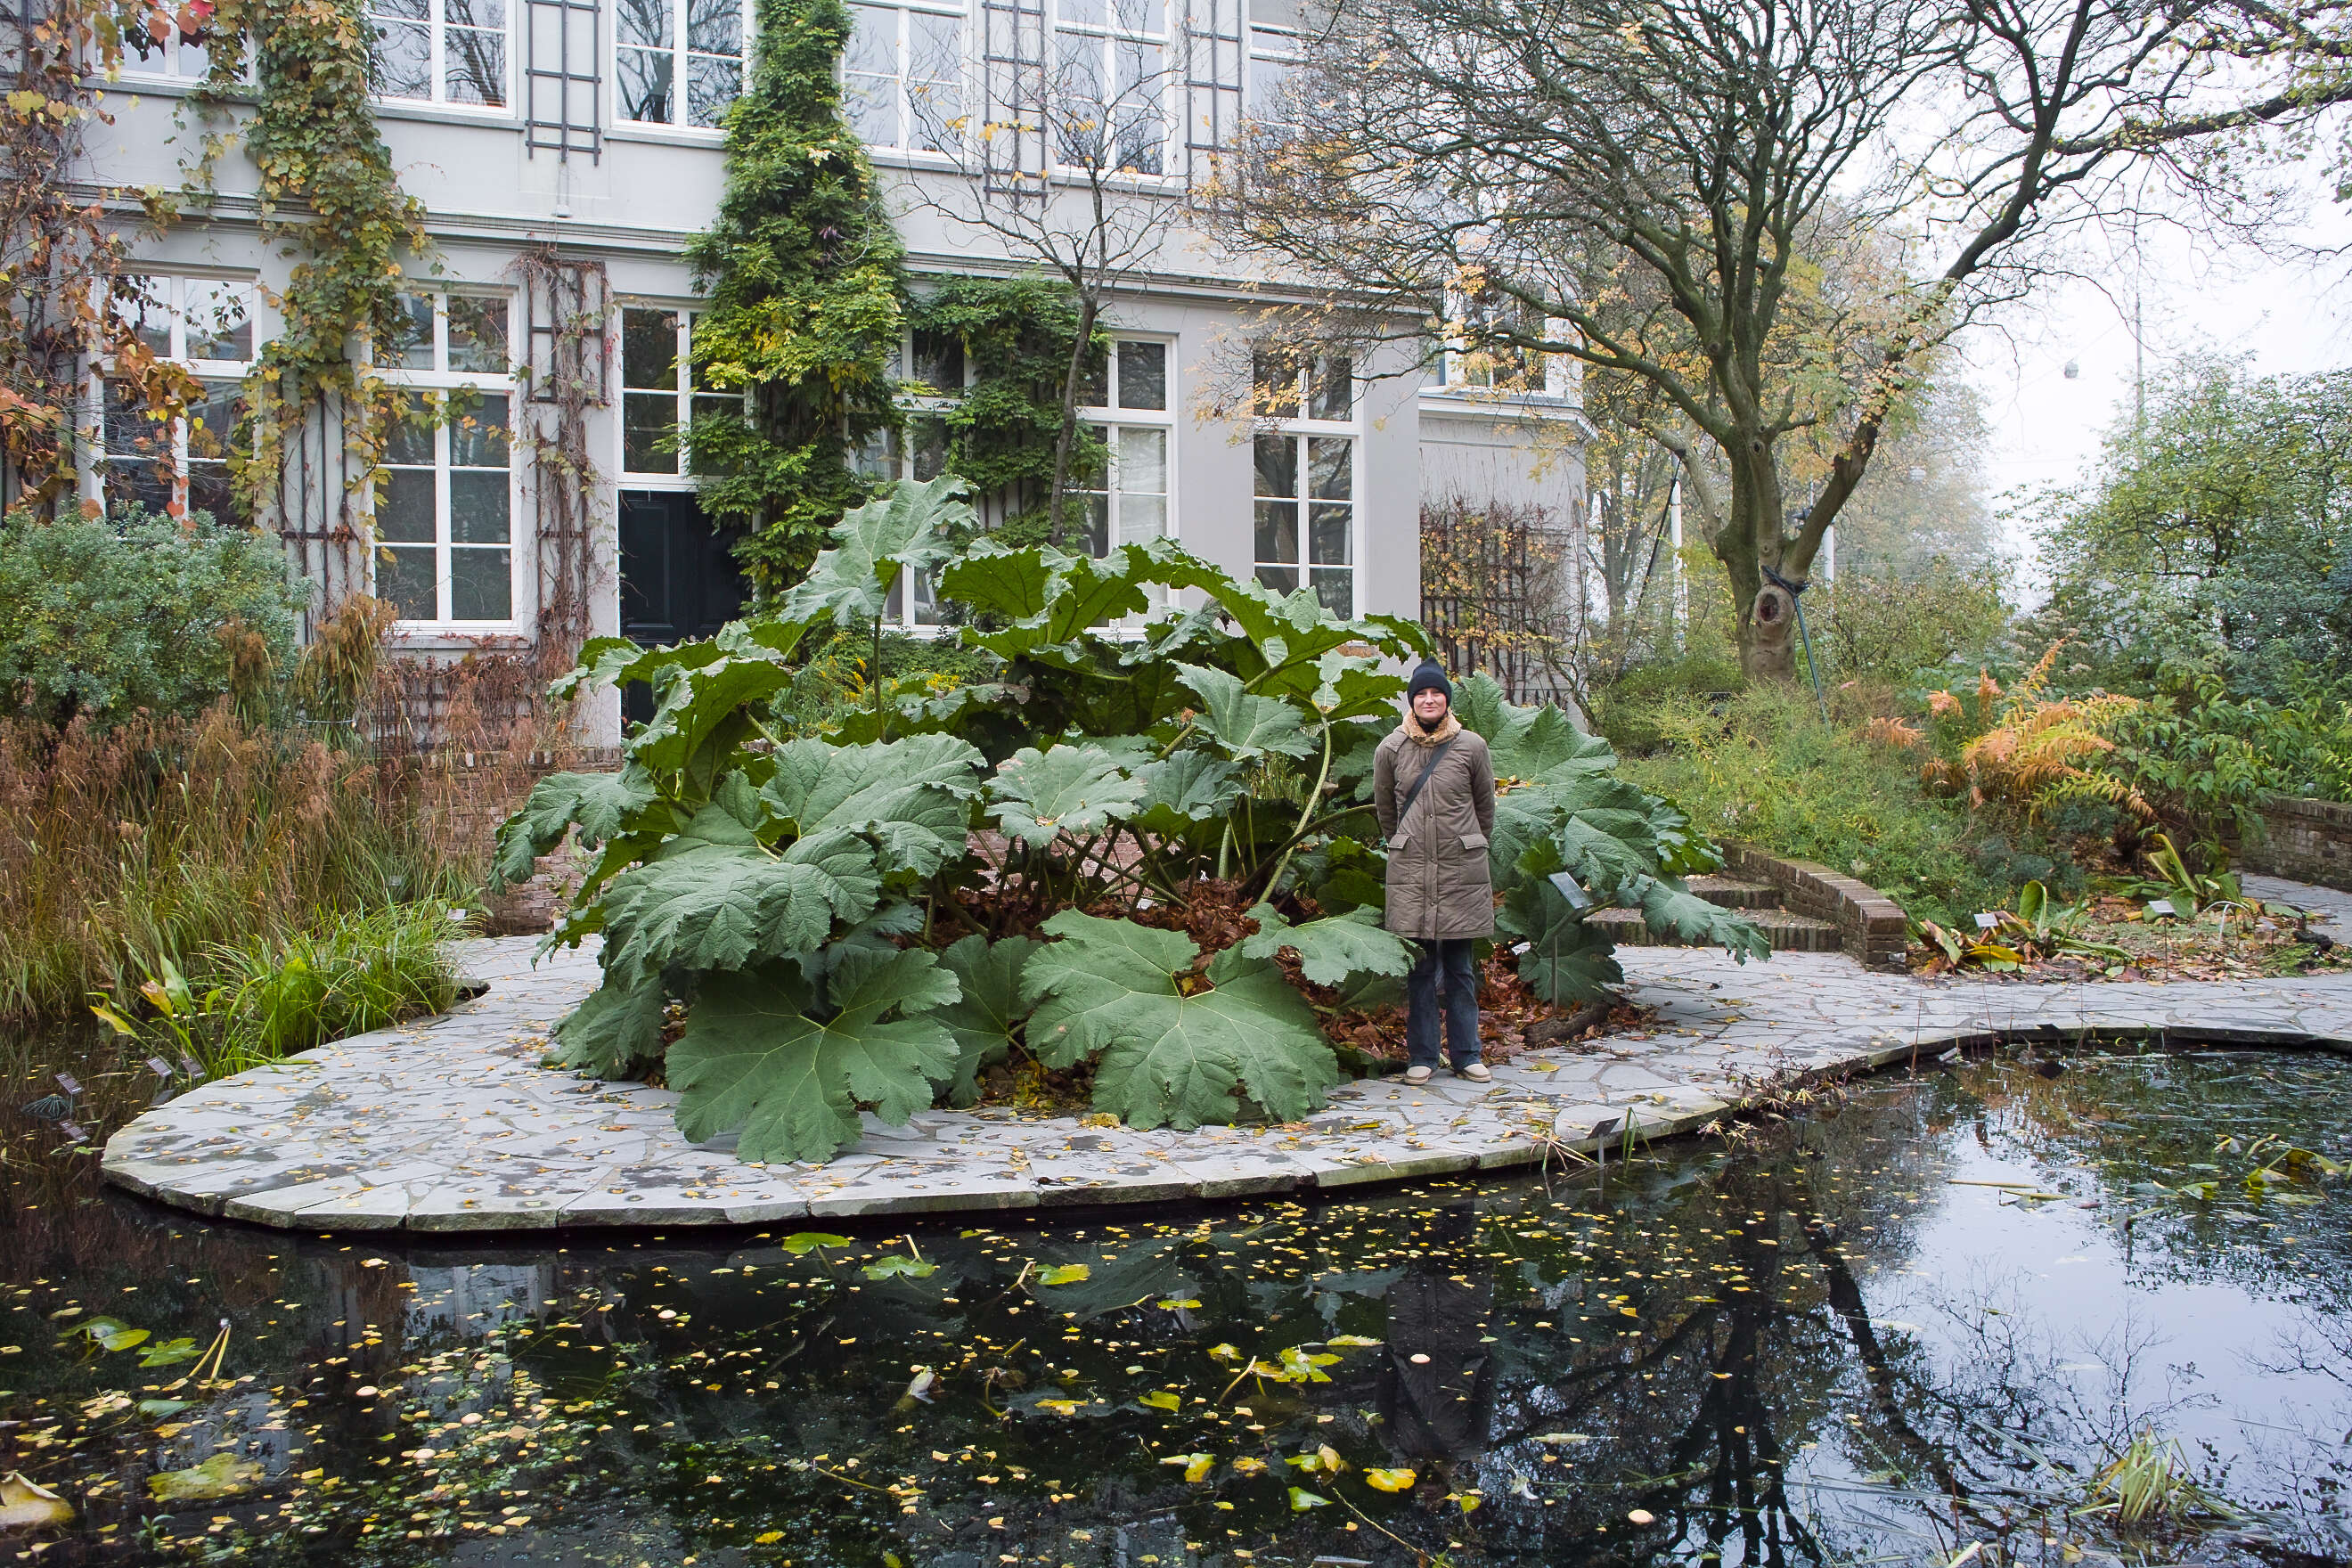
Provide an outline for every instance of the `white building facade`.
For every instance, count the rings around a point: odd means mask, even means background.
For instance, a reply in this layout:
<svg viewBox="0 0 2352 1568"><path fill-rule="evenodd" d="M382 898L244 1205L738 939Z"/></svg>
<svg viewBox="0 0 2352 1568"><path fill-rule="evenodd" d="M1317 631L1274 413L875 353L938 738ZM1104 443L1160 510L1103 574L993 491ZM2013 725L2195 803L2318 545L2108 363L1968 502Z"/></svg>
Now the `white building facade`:
<svg viewBox="0 0 2352 1568"><path fill-rule="evenodd" d="M329 416L289 458L277 515L252 520L282 532L320 611L347 592L367 591L398 606L397 641L420 656L528 649L562 572L579 572L587 630L656 642L708 633L742 603L724 540L701 518L674 431L719 393L695 385L690 350L699 300L682 253L716 211L725 177L720 120L740 87L752 39L749 0L364 0L377 40L375 114L404 190L424 202L433 255L413 266L412 342L378 372L407 398L460 396L467 417L394 433L373 479L352 471ZM1304 386L1291 418L1235 420L1202 412L1265 295L1257 279L1182 217L1120 282L1107 316L1113 357L1088 418L1112 453L1095 503L1101 545L1167 532L1219 566L1284 590L1308 585L1342 612L1420 615L1419 528L1423 500L1463 496L1544 505L1570 523L1581 515L1583 426L1572 378L1555 373L1541 391L1501 397L1440 355L1398 347ZM1296 0L910 0L850 5L856 29L842 63L845 110L890 194L911 280L1027 270L1029 259L916 195L962 177L936 111L988 81L1012 37L1104 80L1154 76L1167 84L1118 124L1128 200L1181 204L1245 118L1274 113L1295 47ZM148 341L205 384L203 426L224 431L291 262L262 237L256 171L234 144L213 175L215 200L137 247L152 300ZM205 68L202 46L177 38L130 54L87 141L96 182L117 188L180 184L205 131L187 94ZM537 402L560 310L590 310L601 325L583 342L597 395L585 413L587 562L557 561L548 543L559 500L540 468L548 416ZM124 450L137 418L110 408L95 377L84 496L236 513L216 444L170 430L171 474ZM864 463L870 472L922 470L920 437ZM910 630L934 617L912 601L901 612Z"/></svg>

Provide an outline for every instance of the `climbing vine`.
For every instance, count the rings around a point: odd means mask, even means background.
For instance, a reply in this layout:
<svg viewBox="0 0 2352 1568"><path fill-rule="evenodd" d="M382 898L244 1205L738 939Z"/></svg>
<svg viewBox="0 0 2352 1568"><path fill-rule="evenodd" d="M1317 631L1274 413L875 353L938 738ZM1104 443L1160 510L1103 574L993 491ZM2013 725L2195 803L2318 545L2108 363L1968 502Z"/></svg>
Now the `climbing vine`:
<svg viewBox="0 0 2352 1568"><path fill-rule="evenodd" d="M899 423L890 368L903 323L903 247L878 202L875 177L861 143L842 119L835 66L851 27L844 0L760 0L750 79L726 119L727 184L714 225L691 244L686 256L711 302L695 324L696 367L709 385L747 394L742 409L698 415L686 437L705 512L746 528L739 552L757 593L772 595L803 574L831 526L868 488L848 465L849 447Z"/></svg>
<svg viewBox="0 0 2352 1568"><path fill-rule="evenodd" d="M534 330L531 350L524 355L529 397L525 416L516 426L531 454L540 605L534 654L540 684L570 668L589 634L591 602L598 584L593 543L595 502L603 478L591 454L588 433L591 412L606 405L604 323L611 311L606 268L598 259L561 256L551 247L533 247L521 252L515 262ZM538 349L537 324L544 322L544 363Z"/></svg>
<svg viewBox="0 0 2352 1568"><path fill-rule="evenodd" d="M83 388L85 354L100 360L125 404L142 408L164 430L200 390L193 378L157 356L138 334L141 280L126 271L129 236L107 213L113 192L94 198L78 184L85 130L112 121L97 100L100 84L118 72L121 56L121 26L110 0L52 0L40 7L10 5L0 18L0 461L5 461L6 502L48 511L72 492L77 476L75 433ZM159 225L169 216L166 203L145 198L147 221Z"/></svg>
<svg viewBox="0 0 2352 1568"><path fill-rule="evenodd" d="M215 38L238 40L240 48L212 47L210 73L196 99L200 112L217 123L233 102L251 109L242 127L246 150L258 171L262 232L295 258L284 292L269 300L280 317L278 331L260 350L247 384L248 446L231 461L241 489L257 512L271 500L288 442L324 402L341 402L341 441L352 472L364 481L381 456L393 402L387 389L354 355L355 340L396 343L404 331L402 260L427 253L424 204L402 190L369 104L369 33L357 0L219 0L211 22ZM228 137L217 129L206 137L189 195L205 200ZM242 79L247 57L255 61L255 87Z"/></svg>
<svg viewBox="0 0 2352 1568"><path fill-rule="evenodd" d="M1050 530L1047 509L1064 415L1063 388L1081 316L1077 299L1067 284L1038 273L1005 278L948 279L914 296L908 311L916 334L933 334L960 343L971 372L967 386L939 414L949 432L948 467L991 501L999 519L994 531L1007 544L1042 541ZM1083 424L1075 430L1069 475L1078 484L1089 484L1104 472L1107 453L1099 437ZM1106 363L1109 335L1097 328L1093 347L1097 363Z"/></svg>

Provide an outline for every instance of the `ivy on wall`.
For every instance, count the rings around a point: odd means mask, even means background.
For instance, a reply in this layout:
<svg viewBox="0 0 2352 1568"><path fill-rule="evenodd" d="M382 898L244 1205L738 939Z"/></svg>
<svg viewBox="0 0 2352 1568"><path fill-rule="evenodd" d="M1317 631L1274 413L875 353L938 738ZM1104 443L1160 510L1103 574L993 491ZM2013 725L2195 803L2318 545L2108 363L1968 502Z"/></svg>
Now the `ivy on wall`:
<svg viewBox="0 0 2352 1568"><path fill-rule="evenodd" d="M242 136L258 173L262 232L296 258L284 293L271 300L280 317L278 331L261 347L247 384L249 448L232 458L232 471L256 513L270 502L286 446L323 400L341 396L344 444L354 474L372 474L382 451L392 403L387 389L361 363L354 340L394 342L404 330L402 258L427 253L424 204L402 191L369 102L369 32L356 0L220 0L212 21L215 38L240 40L242 50L214 47L199 110L217 121L231 102L250 106ZM205 140L194 195L203 200L226 138L216 132ZM256 61L256 87L241 79L247 56Z"/></svg>
<svg viewBox="0 0 2352 1568"><path fill-rule="evenodd" d="M747 393L743 409L698 415L686 437L705 512L746 529L738 552L756 592L765 597L797 580L813 561L830 526L867 492L846 456L865 437L900 424L891 371L904 320L903 247L879 203L876 179L862 145L842 119L835 67L852 26L844 0L759 0L749 80L726 119L727 183L713 226L691 244L686 257L711 303L695 323L695 366L708 385Z"/></svg>
<svg viewBox="0 0 2352 1568"><path fill-rule="evenodd" d="M971 371L967 386L940 414L949 434L947 468L998 503L1000 538L1015 545L1045 540L1050 530L1046 510L1062 424L1064 383L1081 318L1076 292L1059 279L1034 273L1005 278L944 279L916 295L908 308L909 323L918 334L932 334L959 342ZM1076 483L1091 484L1103 473L1108 457L1103 442L1082 425L1076 430L1069 473ZM1094 334L1097 363L1108 353L1108 334L1097 328Z"/></svg>

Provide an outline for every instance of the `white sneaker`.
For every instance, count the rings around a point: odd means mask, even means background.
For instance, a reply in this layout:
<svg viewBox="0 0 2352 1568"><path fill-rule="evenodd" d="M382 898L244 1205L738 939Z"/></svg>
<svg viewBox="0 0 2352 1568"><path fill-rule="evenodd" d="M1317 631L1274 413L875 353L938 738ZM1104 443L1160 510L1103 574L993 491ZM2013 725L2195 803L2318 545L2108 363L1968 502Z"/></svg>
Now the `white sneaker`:
<svg viewBox="0 0 2352 1568"><path fill-rule="evenodd" d="M1492 1081L1492 1071L1481 1061L1473 1061L1465 1065L1454 1068L1454 1071L1457 1077L1475 1082L1484 1083Z"/></svg>
<svg viewBox="0 0 2352 1568"><path fill-rule="evenodd" d="M1403 1080L1407 1085L1419 1086L1427 1084L1433 1076L1431 1068L1423 1065L1412 1065L1408 1068L1403 1075Z"/></svg>

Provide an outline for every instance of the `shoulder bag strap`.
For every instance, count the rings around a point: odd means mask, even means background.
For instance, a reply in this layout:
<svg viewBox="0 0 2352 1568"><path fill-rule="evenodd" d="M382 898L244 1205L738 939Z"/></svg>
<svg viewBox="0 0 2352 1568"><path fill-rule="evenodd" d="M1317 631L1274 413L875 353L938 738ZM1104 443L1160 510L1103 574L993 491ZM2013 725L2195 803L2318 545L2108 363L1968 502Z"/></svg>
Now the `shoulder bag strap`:
<svg viewBox="0 0 2352 1568"><path fill-rule="evenodd" d="M1459 740L1458 733L1434 748L1428 763L1410 786L1400 802L1397 816L1398 826L1402 827L1413 805L1417 801L1438 764Z"/></svg>

